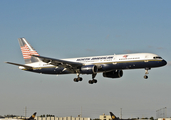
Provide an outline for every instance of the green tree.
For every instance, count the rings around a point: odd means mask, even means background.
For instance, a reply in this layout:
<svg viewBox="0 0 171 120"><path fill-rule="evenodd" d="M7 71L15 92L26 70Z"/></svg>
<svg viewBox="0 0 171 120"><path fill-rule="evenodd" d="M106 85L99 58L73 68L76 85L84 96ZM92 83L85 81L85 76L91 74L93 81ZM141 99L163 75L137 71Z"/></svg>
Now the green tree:
<svg viewBox="0 0 171 120"><path fill-rule="evenodd" d="M150 120L154 120L154 118L152 117L150 117Z"/></svg>

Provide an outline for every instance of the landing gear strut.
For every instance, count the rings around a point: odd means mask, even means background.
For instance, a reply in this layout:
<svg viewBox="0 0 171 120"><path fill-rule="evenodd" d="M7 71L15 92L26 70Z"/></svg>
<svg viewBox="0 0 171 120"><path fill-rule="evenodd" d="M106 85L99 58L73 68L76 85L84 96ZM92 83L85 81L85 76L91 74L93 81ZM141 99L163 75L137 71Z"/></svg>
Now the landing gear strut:
<svg viewBox="0 0 171 120"><path fill-rule="evenodd" d="M90 84L97 83L97 81L98 80L94 79L97 74L97 73L93 74L92 75L92 80L89 80L88 83Z"/></svg>
<svg viewBox="0 0 171 120"><path fill-rule="evenodd" d="M144 79L148 79L147 73L148 74L150 73L147 71L151 69L149 68L145 68L145 72Z"/></svg>
<svg viewBox="0 0 171 120"><path fill-rule="evenodd" d="M80 78L79 75L81 74L77 73L77 78L74 78L74 82L78 82L83 80L81 76Z"/></svg>

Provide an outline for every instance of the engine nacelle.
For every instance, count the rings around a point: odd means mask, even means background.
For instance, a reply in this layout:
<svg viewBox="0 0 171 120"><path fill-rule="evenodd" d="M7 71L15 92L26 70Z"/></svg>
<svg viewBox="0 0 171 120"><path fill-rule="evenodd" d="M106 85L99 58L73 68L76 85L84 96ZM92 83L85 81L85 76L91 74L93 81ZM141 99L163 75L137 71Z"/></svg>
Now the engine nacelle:
<svg viewBox="0 0 171 120"><path fill-rule="evenodd" d="M81 66L80 72L83 74L94 74L98 72L98 70L97 66L93 65L87 65L82 67Z"/></svg>
<svg viewBox="0 0 171 120"><path fill-rule="evenodd" d="M119 78L123 76L123 71L121 70L116 70L118 71L105 72L103 72L103 77L114 78Z"/></svg>
<svg viewBox="0 0 171 120"><path fill-rule="evenodd" d="M17 67L21 70L25 70L26 68L22 66Z"/></svg>

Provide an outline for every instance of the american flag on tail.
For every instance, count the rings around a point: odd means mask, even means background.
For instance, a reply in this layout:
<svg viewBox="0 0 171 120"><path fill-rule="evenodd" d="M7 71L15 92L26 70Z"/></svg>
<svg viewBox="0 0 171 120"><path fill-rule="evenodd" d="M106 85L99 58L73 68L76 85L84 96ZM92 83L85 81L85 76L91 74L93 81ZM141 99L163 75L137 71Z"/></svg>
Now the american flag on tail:
<svg viewBox="0 0 171 120"><path fill-rule="evenodd" d="M21 49L23 56L24 59L31 59L31 55L40 55L34 50L35 51L30 51L26 43L25 45L21 47Z"/></svg>

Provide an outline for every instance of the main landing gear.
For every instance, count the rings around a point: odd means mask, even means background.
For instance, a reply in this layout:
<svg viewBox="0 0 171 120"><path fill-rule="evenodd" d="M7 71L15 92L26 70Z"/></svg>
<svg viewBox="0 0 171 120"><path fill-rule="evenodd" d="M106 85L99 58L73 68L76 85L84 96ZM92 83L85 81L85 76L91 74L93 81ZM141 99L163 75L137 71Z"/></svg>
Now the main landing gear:
<svg viewBox="0 0 171 120"><path fill-rule="evenodd" d="M95 79L91 80L89 80L88 83L90 84L97 83L97 80Z"/></svg>
<svg viewBox="0 0 171 120"><path fill-rule="evenodd" d="M148 74L150 73L147 71L151 69L149 68L145 68L145 72L144 79L148 79L147 73Z"/></svg>
<svg viewBox="0 0 171 120"><path fill-rule="evenodd" d="M90 84L97 83L97 81L98 80L94 79L97 74L97 73L93 74L92 75L92 80L89 80L88 83Z"/></svg>
<svg viewBox="0 0 171 120"><path fill-rule="evenodd" d="M81 74L77 73L77 78L74 78L74 82L78 82L83 80L81 76L80 78L79 75Z"/></svg>
<svg viewBox="0 0 171 120"><path fill-rule="evenodd" d="M97 83L97 81L98 80L94 79L97 73L96 74L92 74L92 80L89 80L88 83L90 84ZM78 82L83 80L81 76L80 78L79 75L81 74L77 73L77 78L74 78L73 80L74 82Z"/></svg>

